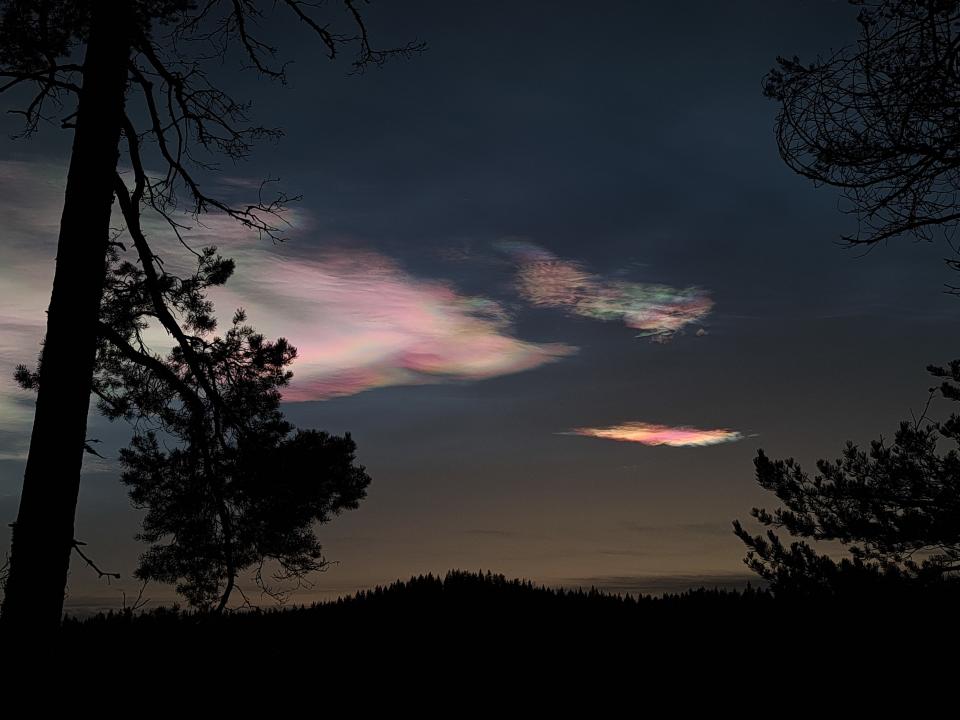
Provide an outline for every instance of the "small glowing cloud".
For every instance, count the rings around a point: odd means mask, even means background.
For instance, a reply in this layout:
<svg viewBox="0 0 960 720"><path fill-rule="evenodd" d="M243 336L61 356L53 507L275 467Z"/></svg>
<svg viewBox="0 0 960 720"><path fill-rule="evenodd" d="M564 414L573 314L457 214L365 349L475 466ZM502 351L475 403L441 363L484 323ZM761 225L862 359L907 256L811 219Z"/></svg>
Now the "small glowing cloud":
<svg viewBox="0 0 960 720"><path fill-rule="evenodd" d="M573 314L601 321L620 321L639 332L639 337L650 337L659 342L667 341L686 326L702 320L712 309L713 301L705 291L694 287L680 289L664 285L609 280L588 271L579 263L560 259L549 251L531 242L519 240L505 240L497 245L517 262L516 287L521 296L535 306L561 308Z"/></svg>
<svg viewBox="0 0 960 720"><path fill-rule="evenodd" d="M700 447L741 440L744 436L739 432L726 429L716 429L706 430L682 426L669 426L639 422L631 422L622 424L599 428L576 428L567 433L578 435L627 442L632 442L652 446L665 445L673 447Z"/></svg>

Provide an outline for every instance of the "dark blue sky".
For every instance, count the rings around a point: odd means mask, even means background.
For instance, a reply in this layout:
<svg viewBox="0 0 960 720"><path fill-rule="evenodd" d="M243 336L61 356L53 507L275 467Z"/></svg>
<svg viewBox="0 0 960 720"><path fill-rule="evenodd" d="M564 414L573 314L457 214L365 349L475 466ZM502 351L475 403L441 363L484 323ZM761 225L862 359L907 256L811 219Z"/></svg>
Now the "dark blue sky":
<svg viewBox="0 0 960 720"><path fill-rule="evenodd" d="M761 79L778 54L806 57L849 43L855 34L854 10L840 1L726 3L440 2L375 3L367 10L369 30L381 45L424 39L428 52L361 75L349 75L347 62L329 63L304 32L283 32L284 55L294 59L287 87L224 71L224 80L237 95L253 99L259 120L284 127L287 136L227 173L244 179L278 174L287 190L303 194L300 224L279 252L320 262L331 249L386 257L403 276L492 300L509 314L509 336L531 343L561 343L578 352L522 372L433 384L391 385L332 399L287 404L288 417L300 425L353 433L374 483L359 510L335 520L320 533L335 567L318 580L316 593L334 593L427 571L480 567L554 584L597 584L624 590L743 580L742 549L729 524L770 499L754 485L752 458L760 446L774 456L793 455L812 468L815 458L836 455L847 438L861 442L892 431L926 396L926 364L953 358L960 303L942 292L952 277L941 261L945 248L903 240L865 255L837 246L852 221L838 210L838 196L791 174L778 157L773 131L776 105L762 96ZM505 238L521 239L606 281L702 288L714 302L712 311L665 343L649 342L628 326L526 301L517 294L517 269L500 249ZM128 578L139 549L131 538L138 523L108 463L85 476L77 534ZM737 430L742 440L708 447L656 447L563 434L573 428L608 426L627 422ZM28 142L5 143L3 153L17 168L66 166L66 139L51 130ZM14 518L23 462L11 449L0 463L0 521ZM70 579L74 604L115 602L118 588L99 585L77 567ZM96 419L92 425L114 451L125 433ZM250 318L269 336L273 315ZM320 329L315 337L289 337L294 344L324 342ZM0 439L15 448L18 429L11 426ZM12 170L3 177L8 197L18 177Z"/></svg>

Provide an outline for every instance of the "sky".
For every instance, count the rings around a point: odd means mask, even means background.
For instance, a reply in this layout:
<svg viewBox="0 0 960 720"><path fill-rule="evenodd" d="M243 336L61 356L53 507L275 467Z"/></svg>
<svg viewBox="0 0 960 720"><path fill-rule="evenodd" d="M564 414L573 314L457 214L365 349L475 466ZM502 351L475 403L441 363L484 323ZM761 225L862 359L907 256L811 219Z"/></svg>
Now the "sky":
<svg viewBox="0 0 960 720"><path fill-rule="evenodd" d="M941 246L904 240L863 253L838 245L853 221L839 211L837 194L793 175L778 157L773 130L776 105L762 96L761 79L778 55L811 57L852 41L855 14L846 3L825 0L710 3L438 2L373 3L367 12L370 33L384 46L422 39L428 51L356 76L347 62L329 63L307 33L283 31L283 54L293 60L286 86L223 69L222 83L253 102L257 118L286 132L211 182L224 193L251 193L262 177L279 177L283 190L304 196L288 216L292 227L280 245L252 236L222 217L209 217L187 235L196 245L215 244L238 263L235 277L213 297L224 320L240 305L264 335L287 337L300 351L283 409L297 426L352 433L372 482L362 505L318 530L332 566L293 601L308 602L426 572L481 568L552 585L598 587L618 592L660 592L694 586L742 586L750 577L730 522L774 500L756 485L752 461L758 449L805 464L838 455L844 443L888 435L927 399L926 365L952 360L960 302L943 291L952 277ZM51 280L70 137L52 127L27 140L3 140L0 158L0 554L6 551L16 511L32 413L32 398L12 383L13 366L36 359ZM89 436L100 439L104 457L86 460L76 531L101 566L122 573L110 586L74 562L67 608L119 607L124 593L134 593L139 513L129 506L113 459L130 434L91 413ZM146 232L174 258L175 246L155 221ZM149 588L154 604L172 598L171 588ZM5 138L17 129L7 117L0 124Z"/></svg>

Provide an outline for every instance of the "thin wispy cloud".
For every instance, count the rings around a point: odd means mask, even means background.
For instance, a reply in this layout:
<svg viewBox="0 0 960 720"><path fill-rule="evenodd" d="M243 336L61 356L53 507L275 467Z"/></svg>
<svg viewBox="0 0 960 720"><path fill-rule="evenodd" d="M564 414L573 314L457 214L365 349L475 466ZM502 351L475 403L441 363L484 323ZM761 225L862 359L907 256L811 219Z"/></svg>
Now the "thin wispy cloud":
<svg viewBox="0 0 960 720"><path fill-rule="evenodd" d="M634 282L605 278L589 271L579 262L562 259L543 247L525 240L503 240L497 246L512 258L517 265L516 288L520 295L534 306L563 309L572 314L600 321L619 321L639 331L638 336L649 337L658 342L666 342L689 325L703 321L713 308L713 302L708 293L697 287L677 288L666 285Z"/></svg>
<svg viewBox="0 0 960 720"><path fill-rule="evenodd" d="M702 429L685 426L671 426L639 422L628 422L622 424L593 428L587 427L571 429L567 434L654 446L666 445L672 447L700 447L738 441L745 436L740 432L728 429Z"/></svg>
<svg viewBox="0 0 960 720"><path fill-rule="evenodd" d="M4 218L0 257L0 433L3 439L1 452L13 458L26 453L26 439L21 432L28 427L33 415L33 399L17 387L13 379L13 369L19 363L32 364L37 359L46 319L45 313L51 292L65 170L49 164L0 160L0 209Z"/></svg>

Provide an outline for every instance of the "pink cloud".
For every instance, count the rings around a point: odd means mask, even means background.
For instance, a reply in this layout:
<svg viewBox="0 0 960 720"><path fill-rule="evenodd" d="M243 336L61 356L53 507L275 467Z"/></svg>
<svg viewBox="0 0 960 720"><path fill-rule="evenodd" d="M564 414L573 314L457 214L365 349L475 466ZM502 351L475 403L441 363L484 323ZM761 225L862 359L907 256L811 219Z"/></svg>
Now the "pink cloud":
<svg viewBox="0 0 960 720"><path fill-rule="evenodd" d="M403 270L393 259L379 253L352 248L317 250L303 241L311 224L308 212L292 209L285 217L294 227L288 242L276 245L221 214L208 214L199 219L181 215L185 239L194 246L217 245L222 253L237 260L237 272L227 285L212 294L219 316L225 321L238 306L246 309L251 323L267 337L287 337L300 351L293 367L295 377L284 398L291 400L315 400L350 395L377 387L480 380L528 370L573 354L577 349L566 344L526 342L514 336L508 313L500 304L486 298L464 295L445 282L417 277ZM25 415L16 400L21 394L10 380L13 364L34 362L42 335L53 273L65 168L57 164L0 161L0 207L6 219L4 243L0 244L0 328L0 427L22 428ZM193 263L161 218L146 214L143 229L170 271L187 271ZM146 336L154 352L165 352L172 344L162 331L151 327ZM231 181L243 192L244 182Z"/></svg>
<svg viewBox="0 0 960 720"><path fill-rule="evenodd" d="M237 276L218 297L218 307L225 303L243 305L254 323L289 338L298 349L294 381L284 397L289 400L318 400L390 385L422 384L460 380L480 380L531 369L572 354L576 349L565 344L525 342L513 336L505 309L490 299L463 295L444 282L413 277L388 257L371 251L336 249L297 259L271 250L260 250L258 262L239 261Z"/></svg>
<svg viewBox="0 0 960 720"><path fill-rule="evenodd" d="M516 287L521 296L535 306L560 308L576 315L602 321L620 321L629 327L641 331L639 336L648 336L660 342L666 341L692 323L700 322L712 311L713 301L705 291L695 287L677 288L665 285L609 280L589 272L578 262L560 259L548 250L528 241L511 240L498 243L517 263Z"/></svg>
<svg viewBox="0 0 960 720"><path fill-rule="evenodd" d="M600 438L624 442L632 442L652 446L665 445L673 447L697 447L737 441L744 437L740 432L727 429L712 429L706 430L683 426L669 426L639 422L630 422L621 424L597 428L574 428L569 434Z"/></svg>

